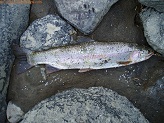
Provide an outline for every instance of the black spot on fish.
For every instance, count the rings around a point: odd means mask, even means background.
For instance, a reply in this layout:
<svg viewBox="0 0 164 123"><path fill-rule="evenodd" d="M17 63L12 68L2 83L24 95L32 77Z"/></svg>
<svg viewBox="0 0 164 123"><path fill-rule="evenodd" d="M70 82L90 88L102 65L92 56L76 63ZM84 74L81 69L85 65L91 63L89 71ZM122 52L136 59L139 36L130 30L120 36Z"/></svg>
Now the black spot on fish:
<svg viewBox="0 0 164 123"><path fill-rule="evenodd" d="M99 63L94 62L94 65L97 65Z"/></svg>
<svg viewBox="0 0 164 123"><path fill-rule="evenodd" d="M108 61L112 59L109 59L111 58L103 60L99 63L100 65L100 66L104 64L108 63Z"/></svg>
<svg viewBox="0 0 164 123"><path fill-rule="evenodd" d="M104 63L108 63L108 60L104 60Z"/></svg>
<svg viewBox="0 0 164 123"><path fill-rule="evenodd" d="M89 8L89 13L90 15L91 11Z"/></svg>
<svg viewBox="0 0 164 123"><path fill-rule="evenodd" d="M93 7L92 10L93 14L95 11L95 9Z"/></svg>
<svg viewBox="0 0 164 123"><path fill-rule="evenodd" d="M86 10L87 6L87 5L85 4L83 5Z"/></svg>

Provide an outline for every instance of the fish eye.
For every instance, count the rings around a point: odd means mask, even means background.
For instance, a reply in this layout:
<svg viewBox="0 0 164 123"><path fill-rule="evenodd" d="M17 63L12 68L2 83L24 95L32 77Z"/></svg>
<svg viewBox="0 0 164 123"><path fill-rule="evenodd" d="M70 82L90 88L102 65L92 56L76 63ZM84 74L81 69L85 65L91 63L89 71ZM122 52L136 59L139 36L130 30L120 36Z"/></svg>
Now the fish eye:
<svg viewBox="0 0 164 123"><path fill-rule="evenodd" d="M142 51L139 53L139 57L143 56L144 55L144 51Z"/></svg>
<svg viewBox="0 0 164 123"><path fill-rule="evenodd" d="M148 54L150 54L152 52L149 48L148 50Z"/></svg>

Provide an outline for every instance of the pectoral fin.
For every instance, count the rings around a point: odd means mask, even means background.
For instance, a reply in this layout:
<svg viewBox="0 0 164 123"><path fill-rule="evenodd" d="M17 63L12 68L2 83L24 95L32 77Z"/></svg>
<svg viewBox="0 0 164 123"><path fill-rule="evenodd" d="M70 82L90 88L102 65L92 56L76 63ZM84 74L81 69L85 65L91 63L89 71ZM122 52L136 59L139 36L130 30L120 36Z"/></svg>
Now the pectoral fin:
<svg viewBox="0 0 164 123"><path fill-rule="evenodd" d="M79 69L78 73L79 72L82 73L83 72L87 72L92 70L94 69L87 68L85 69Z"/></svg>
<svg viewBox="0 0 164 123"><path fill-rule="evenodd" d="M133 61L119 61L116 63L123 65L127 65L131 63Z"/></svg>
<svg viewBox="0 0 164 123"><path fill-rule="evenodd" d="M46 73L49 74L59 71L61 70L50 65L46 65Z"/></svg>

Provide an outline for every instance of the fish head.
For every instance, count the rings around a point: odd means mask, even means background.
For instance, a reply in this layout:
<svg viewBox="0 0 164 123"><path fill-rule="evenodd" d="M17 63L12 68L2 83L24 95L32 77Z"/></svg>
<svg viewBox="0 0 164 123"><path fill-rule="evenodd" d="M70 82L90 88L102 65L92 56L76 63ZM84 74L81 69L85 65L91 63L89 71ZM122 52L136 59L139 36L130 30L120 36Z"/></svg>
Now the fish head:
<svg viewBox="0 0 164 123"><path fill-rule="evenodd" d="M153 50L149 49L140 49L142 50L137 50L133 51L131 55L130 56L131 61L135 62L134 63L143 61L148 59L154 54Z"/></svg>

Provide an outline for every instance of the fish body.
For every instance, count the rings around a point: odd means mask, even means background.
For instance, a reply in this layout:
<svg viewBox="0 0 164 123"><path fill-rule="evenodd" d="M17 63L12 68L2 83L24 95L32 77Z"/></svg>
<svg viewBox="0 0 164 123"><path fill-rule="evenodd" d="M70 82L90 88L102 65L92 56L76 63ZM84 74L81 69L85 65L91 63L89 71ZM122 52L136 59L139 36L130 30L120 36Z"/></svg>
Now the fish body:
<svg viewBox="0 0 164 123"><path fill-rule="evenodd" d="M34 52L27 54L27 60L29 64L34 65L43 64L47 64L53 67L60 69L101 69L117 67L128 65L140 62L149 59L153 54L152 50L138 45L134 43L111 42L88 42L86 43L82 43L79 45L73 45L55 48L44 51Z"/></svg>

